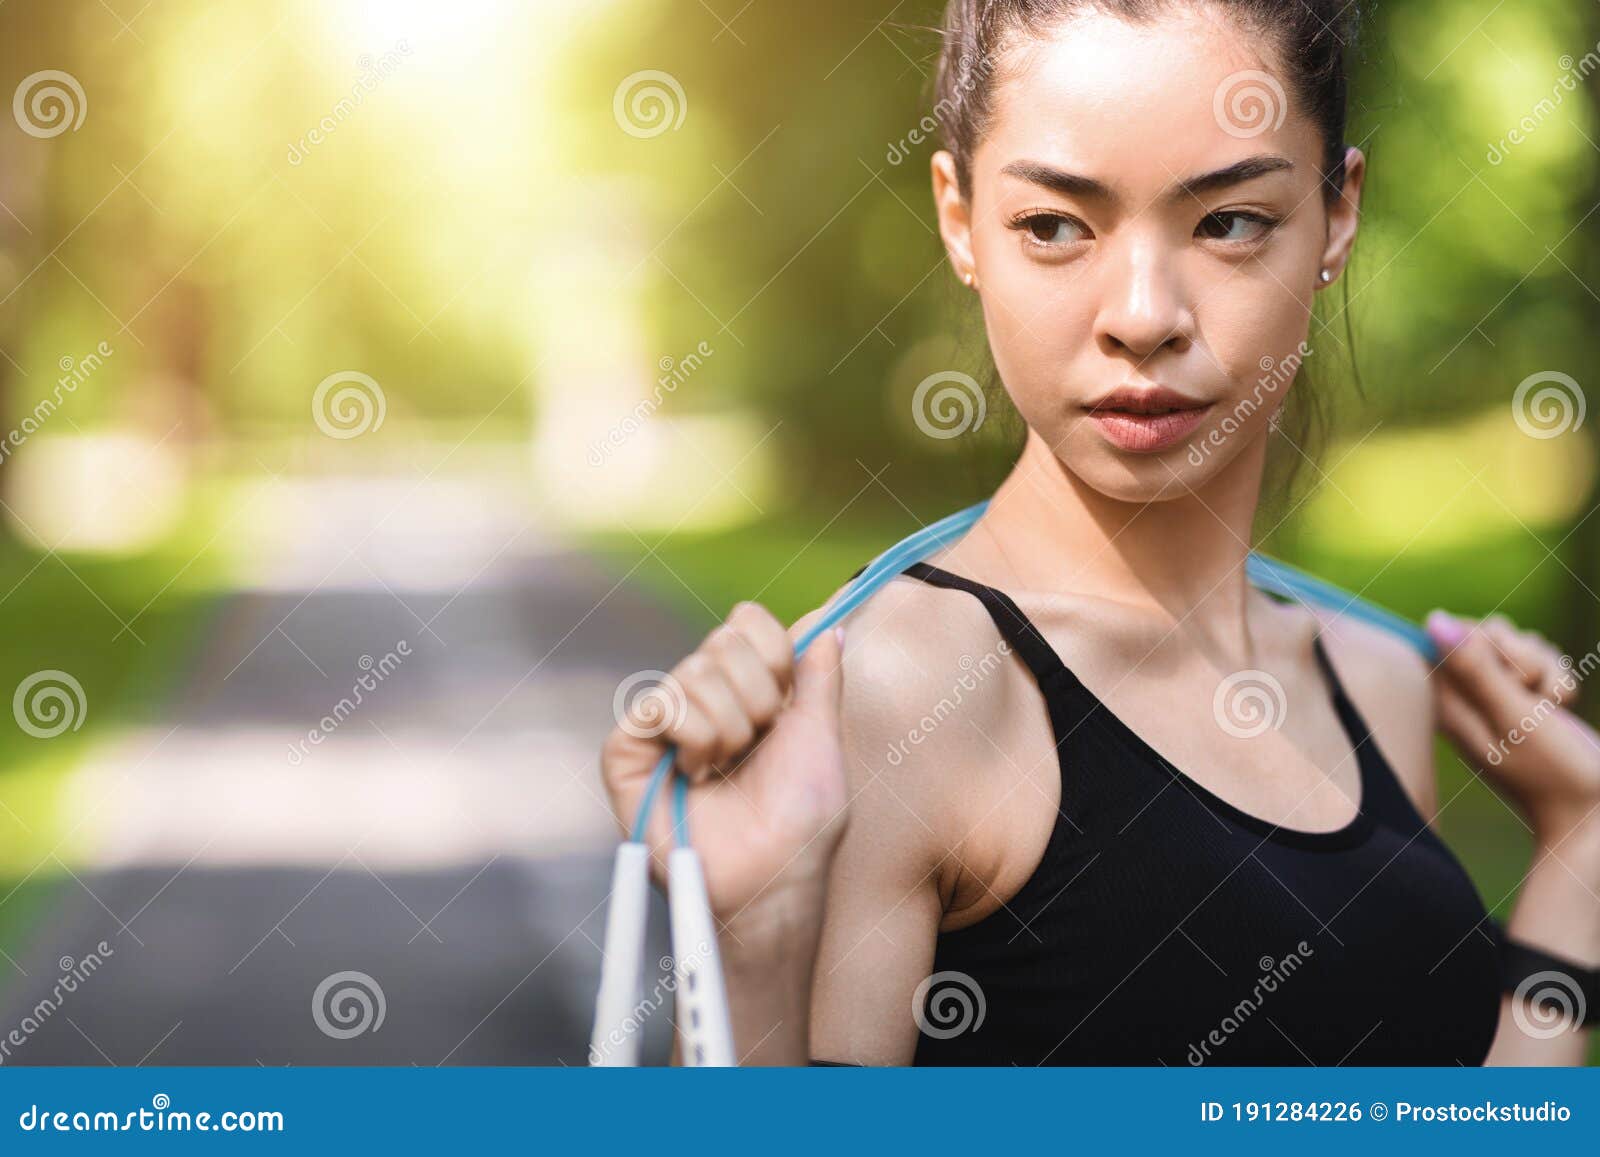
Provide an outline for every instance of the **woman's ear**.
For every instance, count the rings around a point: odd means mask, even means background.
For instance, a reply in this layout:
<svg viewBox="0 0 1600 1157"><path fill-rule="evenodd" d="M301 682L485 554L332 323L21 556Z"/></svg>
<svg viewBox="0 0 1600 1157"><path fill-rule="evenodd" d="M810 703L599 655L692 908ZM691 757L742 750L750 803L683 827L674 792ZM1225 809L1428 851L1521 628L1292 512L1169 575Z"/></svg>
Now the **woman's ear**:
<svg viewBox="0 0 1600 1157"><path fill-rule="evenodd" d="M1359 227L1359 212L1366 168L1364 155L1359 148L1351 147L1346 150L1343 184L1338 197L1328 208L1328 236L1320 267L1329 274L1327 283L1319 282L1319 288L1340 276L1349 258Z"/></svg>
<svg viewBox="0 0 1600 1157"><path fill-rule="evenodd" d="M972 251L970 207L961 193L954 156L946 150L939 150L931 157L932 188L941 237L958 278L969 285L976 284L976 271Z"/></svg>

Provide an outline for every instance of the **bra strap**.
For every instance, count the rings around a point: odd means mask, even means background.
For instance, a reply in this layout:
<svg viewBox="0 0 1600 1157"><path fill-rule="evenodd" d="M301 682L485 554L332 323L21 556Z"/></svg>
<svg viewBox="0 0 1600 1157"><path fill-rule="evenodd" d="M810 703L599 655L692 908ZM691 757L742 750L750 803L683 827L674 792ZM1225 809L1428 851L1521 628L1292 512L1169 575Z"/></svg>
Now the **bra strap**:
<svg viewBox="0 0 1600 1157"><path fill-rule="evenodd" d="M1358 751L1366 746L1370 739L1370 729L1346 691L1325 649L1320 629L1312 638L1312 649L1328 686L1336 712L1349 738Z"/></svg>
<svg viewBox="0 0 1600 1157"><path fill-rule="evenodd" d="M1011 598L1003 592L920 561L908 567L901 573L931 585L964 591L976 597L988 613L1008 645L1017 652L1037 681L1042 684L1048 679L1056 678L1066 669L1060 657Z"/></svg>

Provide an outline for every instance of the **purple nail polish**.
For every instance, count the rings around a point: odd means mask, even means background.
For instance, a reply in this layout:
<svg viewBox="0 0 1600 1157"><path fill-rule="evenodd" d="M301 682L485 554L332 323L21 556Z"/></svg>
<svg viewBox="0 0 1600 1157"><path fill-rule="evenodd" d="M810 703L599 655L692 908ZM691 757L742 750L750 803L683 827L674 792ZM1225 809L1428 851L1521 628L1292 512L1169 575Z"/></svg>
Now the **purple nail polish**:
<svg viewBox="0 0 1600 1157"><path fill-rule="evenodd" d="M1426 628L1433 639L1443 648L1452 649L1459 645L1469 633L1467 625L1444 611L1436 610L1429 614L1426 621Z"/></svg>

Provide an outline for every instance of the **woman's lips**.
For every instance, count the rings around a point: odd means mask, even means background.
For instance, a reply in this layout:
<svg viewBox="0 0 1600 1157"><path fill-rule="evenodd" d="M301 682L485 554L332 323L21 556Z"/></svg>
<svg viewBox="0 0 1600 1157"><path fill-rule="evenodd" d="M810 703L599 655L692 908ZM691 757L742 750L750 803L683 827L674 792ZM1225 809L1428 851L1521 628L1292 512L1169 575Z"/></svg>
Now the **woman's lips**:
<svg viewBox="0 0 1600 1157"><path fill-rule="evenodd" d="M1088 415L1108 441L1125 451L1147 453L1162 451L1182 441L1199 426L1213 406L1208 404L1198 407L1153 414L1104 409L1091 410Z"/></svg>

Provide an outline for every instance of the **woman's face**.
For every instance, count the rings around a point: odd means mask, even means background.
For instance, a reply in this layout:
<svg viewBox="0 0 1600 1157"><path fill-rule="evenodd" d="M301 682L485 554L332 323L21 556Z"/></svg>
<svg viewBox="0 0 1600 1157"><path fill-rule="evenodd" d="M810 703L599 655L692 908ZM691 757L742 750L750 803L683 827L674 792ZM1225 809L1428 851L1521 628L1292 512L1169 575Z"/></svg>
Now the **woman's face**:
<svg viewBox="0 0 1600 1157"><path fill-rule="evenodd" d="M1293 91L1273 48L1215 8L1201 5L1141 26L1090 10L1006 52L992 81L992 120L972 159L970 204L961 200L949 154L936 155L933 172L942 230L959 272L976 276L996 367L1027 424L1074 474L1109 497L1142 503L1199 489L1249 446L1260 448L1303 355L1312 304L1324 268L1337 279L1354 235L1363 161L1352 149L1344 197L1331 208L1323 195L1321 137L1306 113L1280 94ZM1189 408L1165 418L1127 412L1170 405Z"/></svg>

